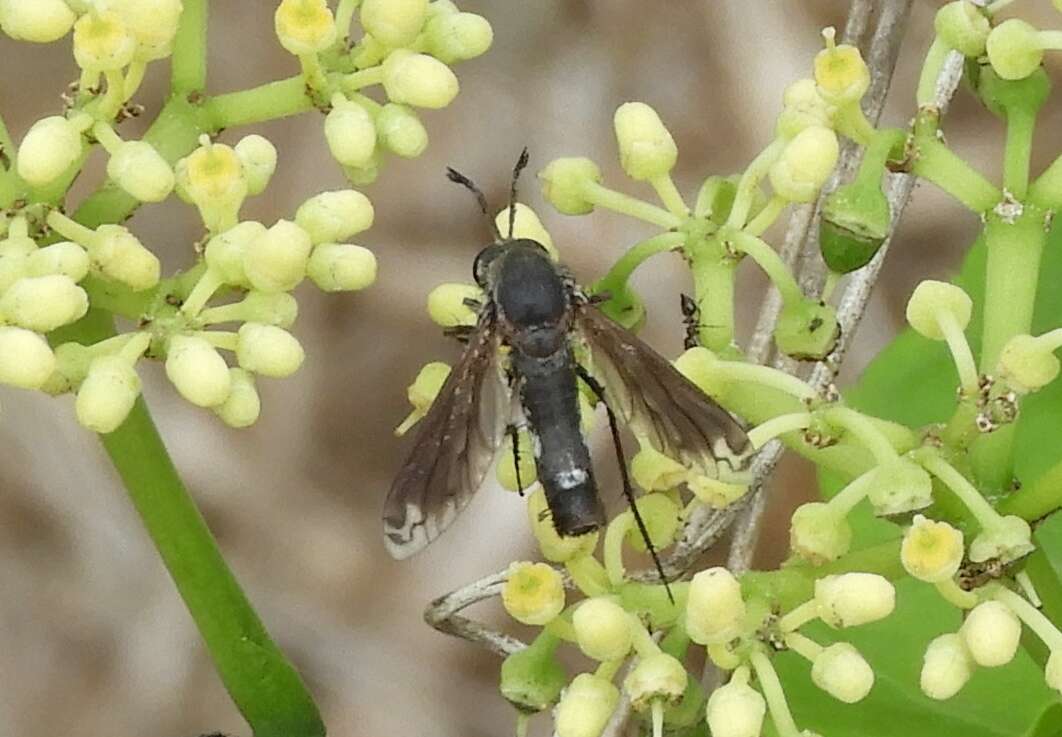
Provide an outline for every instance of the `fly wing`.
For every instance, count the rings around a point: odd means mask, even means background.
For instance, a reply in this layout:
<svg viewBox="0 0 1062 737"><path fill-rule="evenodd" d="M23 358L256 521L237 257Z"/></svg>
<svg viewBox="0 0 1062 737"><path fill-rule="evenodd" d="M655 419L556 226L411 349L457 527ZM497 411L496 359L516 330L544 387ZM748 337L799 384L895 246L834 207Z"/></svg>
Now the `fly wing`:
<svg viewBox="0 0 1062 737"><path fill-rule="evenodd" d="M449 526L480 486L503 437L510 418L510 392L497 363L497 344L493 315L484 315L470 339L460 360L452 370L425 417L420 422L411 453L395 479L385 502L383 521L385 546L395 559L404 559L423 549Z"/></svg>
<svg viewBox="0 0 1062 737"><path fill-rule="evenodd" d="M576 309L575 323L591 352L594 374L604 386L606 397L615 411L637 431L644 434L655 448L666 455L686 463L695 463L708 470L722 466L735 473L747 469L751 450L745 430L731 415L684 376L669 362L645 343L590 304L581 304Z"/></svg>

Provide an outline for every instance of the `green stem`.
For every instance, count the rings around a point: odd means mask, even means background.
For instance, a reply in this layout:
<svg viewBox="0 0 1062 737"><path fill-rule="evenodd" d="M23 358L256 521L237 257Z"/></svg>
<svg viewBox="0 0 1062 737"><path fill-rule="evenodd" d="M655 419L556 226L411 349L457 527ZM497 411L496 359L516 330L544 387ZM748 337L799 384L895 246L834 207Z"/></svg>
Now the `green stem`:
<svg viewBox="0 0 1062 737"><path fill-rule="evenodd" d="M658 177L650 180L650 184L654 188L665 207L673 214L681 218L685 218L689 216L690 212L669 173L666 173Z"/></svg>
<svg viewBox="0 0 1062 737"><path fill-rule="evenodd" d="M869 418L857 411L847 407L834 407L824 411L822 415L823 419L830 424L851 432L858 442L870 451L880 465L895 460L899 455L889 440L873 423Z"/></svg>
<svg viewBox="0 0 1062 737"><path fill-rule="evenodd" d="M736 263L729 259L722 259L707 255L703 258L693 257L691 266L695 293L699 316L698 339L703 346L715 351L727 351L734 341L734 287Z"/></svg>
<svg viewBox="0 0 1062 737"><path fill-rule="evenodd" d="M1058 156L1048 167L1030 186L1027 200L1045 210L1054 210L1062 208L1062 156Z"/></svg>
<svg viewBox="0 0 1062 737"><path fill-rule="evenodd" d="M933 105L936 97L936 88L938 79L946 58L952 49L939 37L935 37L928 51L922 67L916 92L916 101L919 108Z"/></svg>
<svg viewBox="0 0 1062 737"><path fill-rule="evenodd" d="M681 245L685 239L684 233L667 232L656 235L629 248L614 264L605 275L592 288L593 293L609 292L614 295L619 295L626 292L629 279L635 270L650 257L657 254L673 250Z"/></svg>
<svg viewBox="0 0 1062 737"><path fill-rule="evenodd" d="M203 103L203 110L212 130L217 130L287 117L311 110L315 105L307 92L304 78L300 75L268 83L249 89L215 96Z"/></svg>
<svg viewBox="0 0 1062 737"><path fill-rule="evenodd" d="M335 22L341 41L345 42L350 37L350 27L356 9L360 0L340 0L335 13Z"/></svg>
<svg viewBox="0 0 1062 737"><path fill-rule="evenodd" d="M207 68L207 38L208 0L184 0L183 8L171 58L171 90L176 95L186 96L193 91L201 91L205 89Z"/></svg>
<svg viewBox="0 0 1062 737"><path fill-rule="evenodd" d="M911 170L920 177L932 182L975 213L982 213L992 208L1002 199L1002 193L981 174L941 142L927 136L915 136L916 149Z"/></svg>
<svg viewBox="0 0 1062 737"><path fill-rule="evenodd" d="M762 235L778 218L789 204L788 200L778 195L774 195L753 219L749 221L744 230L751 235L756 236Z"/></svg>
<svg viewBox="0 0 1062 737"><path fill-rule="evenodd" d="M720 237L730 241L737 250L746 254L753 259L769 278L780 293L784 305L789 305L800 302L804 295L794 277L777 252L763 240L746 232L721 232Z"/></svg>
<svg viewBox="0 0 1062 737"><path fill-rule="evenodd" d="M584 184L582 193L586 200L594 205L599 206L640 219L666 229L676 228L682 224L683 219L661 208L634 197L608 188L596 182L587 180Z"/></svg>
<svg viewBox="0 0 1062 737"><path fill-rule="evenodd" d="M1006 109L1007 117L1003 180L1005 189L1016 199L1025 200L1028 190L1031 153L1037 110L1028 106L1011 106Z"/></svg>
<svg viewBox="0 0 1062 737"><path fill-rule="evenodd" d="M1003 499L998 508L1002 515L1016 515L1030 521L1039 519L1062 507L1062 460L1050 468L1031 484L1014 494Z"/></svg>
<svg viewBox="0 0 1062 737"><path fill-rule="evenodd" d="M760 650L754 650L750 657L751 663L768 706L770 716L779 737L800 737L800 731L797 727L790 711L783 689L776 672L770 662L769 658Z"/></svg>
<svg viewBox="0 0 1062 737"><path fill-rule="evenodd" d="M741 229L745 224L750 210L754 201L757 187L770 168L781 155L785 148L787 141L781 138L776 138L750 163L740 178L734 200L726 224L730 228Z"/></svg>
<svg viewBox="0 0 1062 737"><path fill-rule="evenodd" d="M206 524L182 482L153 423L145 403L140 398L123 426L101 439L153 541L201 633L226 688L257 737L323 737L325 729L317 709L298 674L271 639L224 560ZM68 334L80 342L92 344L115 335L108 314L93 311Z"/></svg>

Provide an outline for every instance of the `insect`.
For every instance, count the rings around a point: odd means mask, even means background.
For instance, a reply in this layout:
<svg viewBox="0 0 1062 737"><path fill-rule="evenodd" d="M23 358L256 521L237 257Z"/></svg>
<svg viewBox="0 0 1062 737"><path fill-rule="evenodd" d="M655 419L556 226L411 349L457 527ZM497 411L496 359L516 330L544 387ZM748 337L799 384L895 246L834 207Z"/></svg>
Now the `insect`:
<svg viewBox="0 0 1062 737"><path fill-rule="evenodd" d="M683 316L683 320L685 328L684 345L685 350L700 346L698 332L700 328L700 310L696 301L688 295L684 293L680 295L680 309Z"/></svg>
<svg viewBox="0 0 1062 737"><path fill-rule="evenodd" d="M751 449L743 427L655 351L596 307L603 300L585 293L565 268L555 263L542 245L526 238L513 238L516 181L527 160L526 149L514 170L509 211L509 237L503 237L491 219L496 240L478 252L472 274L485 293L476 324L465 331L465 349L421 423L408 458L395 479L385 503L383 518L386 547L394 558L405 558L423 549L450 524L480 486L511 423L517 403L531 432L537 471L556 531L562 536L578 536L602 527L606 521L586 443L579 428L578 383L582 380L605 405L620 461L622 483L644 540L650 539L638 512L623 459L617 415L649 439L653 446L666 455L713 471L720 466L737 473L746 467ZM451 169L448 177L473 191L484 214L489 214L485 197L468 178ZM573 345L578 341L588 348L593 371L578 363ZM662 579L664 573L649 543ZM498 349L508 347L506 359Z"/></svg>

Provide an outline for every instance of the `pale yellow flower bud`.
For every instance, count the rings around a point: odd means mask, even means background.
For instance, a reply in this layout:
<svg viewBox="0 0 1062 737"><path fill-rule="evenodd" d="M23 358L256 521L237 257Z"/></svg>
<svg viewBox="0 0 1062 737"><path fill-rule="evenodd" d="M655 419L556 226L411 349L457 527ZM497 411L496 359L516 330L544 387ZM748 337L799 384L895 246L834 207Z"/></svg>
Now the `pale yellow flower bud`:
<svg viewBox="0 0 1062 737"><path fill-rule="evenodd" d="M195 405L208 408L220 405L227 399L231 388L229 369L224 360L213 346L202 337L177 335L170 339L167 350L167 357L165 366L167 376L184 398Z"/></svg>
<svg viewBox="0 0 1062 737"><path fill-rule="evenodd" d="M992 600L981 603L969 612L959 632L974 662L984 667L997 667L1009 663L1014 657L1020 644L1021 632L1021 622L1011 609L1001 602Z"/></svg>
<svg viewBox="0 0 1062 737"><path fill-rule="evenodd" d="M274 19L275 31L282 46L291 54L302 55L324 51L335 41L337 33L333 15L325 0L282 0L275 13Z"/></svg>
<svg viewBox="0 0 1062 737"><path fill-rule="evenodd" d="M473 300L481 302L484 298L482 289L476 285L460 283L444 283L433 289L429 294L427 300L427 311L432 320L438 325L445 328L455 327L461 325L475 325L477 320L477 313L473 308L466 304L464 300Z"/></svg>
<svg viewBox="0 0 1062 737"><path fill-rule="evenodd" d="M353 291L364 289L376 281L377 263L375 255L368 248L349 244L322 243L314 247L307 265L307 276L321 289L326 292Z"/></svg>
<svg viewBox="0 0 1062 737"><path fill-rule="evenodd" d="M243 368L233 367L230 371L231 390L228 396L223 403L212 409L223 422L231 427L238 428L248 427L256 422L259 416L261 408L260 398L257 391L253 375Z"/></svg>
<svg viewBox="0 0 1062 737"><path fill-rule="evenodd" d="M839 642L826 647L814 659L811 672L812 681L820 688L844 703L856 703L867 696L874 683L874 674L869 665L854 646L844 642Z"/></svg>
<svg viewBox="0 0 1062 737"><path fill-rule="evenodd" d="M620 151L621 164L628 176L638 181L647 181L668 173L672 170L677 160L677 147L671 135L653 108L642 102L629 102L619 107L614 116L614 127Z"/></svg>
<svg viewBox="0 0 1062 737"><path fill-rule="evenodd" d="M936 583L950 579L957 573L965 551L961 532L945 522L938 522L928 519L921 515L915 515L912 525L905 534L901 549L901 561L906 571L914 577L927 582Z"/></svg>
<svg viewBox="0 0 1062 737"><path fill-rule="evenodd" d="M361 7L360 20L365 31L385 45L391 47L407 46L413 42L420 32L427 18L428 0L364 0Z"/></svg>
<svg viewBox="0 0 1062 737"><path fill-rule="evenodd" d="M958 693L972 675L974 664L961 636L955 632L939 636L931 641L925 652L920 678L920 687L923 693L935 700L946 700Z"/></svg>
<svg viewBox="0 0 1062 737"><path fill-rule="evenodd" d="M588 673L583 673L578 675L564 691L558 704L554 711L554 730L557 737L599 737L613 714L619 701L619 691L612 683L601 677Z"/></svg>
<svg viewBox="0 0 1062 737"><path fill-rule="evenodd" d="M691 640L702 645L723 644L733 639L741 633L746 611L739 582L726 568L714 567L697 573L690 582L686 611L687 629Z"/></svg>
<svg viewBox="0 0 1062 737"><path fill-rule="evenodd" d="M239 328L236 355L241 367L255 373L274 378L283 378L291 375L300 367L305 357L303 348L292 334L277 326L248 322Z"/></svg>
<svg viewBox="0 0 1062 737"><path fill-rule="evenodd" d="M630 615L618 604L609 597L594 597L583 602L576 608L572 618L572 622L580 650L589 657L599 661L611 661L625 657L631 649L633 636Z"/></svg>
<svg viewBox="0 0 1062 737"><path fill-rule="evenodd" d="M94 72L112 71L122 69L130 63L136 50L136 39L117 13L90 11L80 17L74 25L74 40L73 49L76 62L83 69Z"/></svg>
<svg viewBox="0 0 1062 737"><path fill-rule="evenodd" d="M502 600L504 608L515 619L524 624L541 626L554 619L564 609L565 597L562 577L555 569L544 563L515 562L510 565L507 578L502 590Z"/></svg>
<svg viewBox="0 0 1062 737"><path fill-rule="evenodd" d="M388 98L393 102L434 109L446 107L457 96L459 89L458 79L446 64L430 56L413 52L407 49L397 49L389 54L382 67L383 78L382 83Z"/></svg>
<svg viewBox="0 0 1062 737"><path fill-rule="evenodd" d="M827 576L815 581L815 600L819 618L834 628L845 628L880 620L891 614L895 606L895 590L892 584L881 575L866 573L846 573Z"/></svg>
<svg viewBox="0 0 1062 737"><path fill-rule="evenodd" d="M29 330L12 326L0 326L0 383L22 388L36 389L42 386L52 374L56 365L56 357L42 336Z"/></svg>

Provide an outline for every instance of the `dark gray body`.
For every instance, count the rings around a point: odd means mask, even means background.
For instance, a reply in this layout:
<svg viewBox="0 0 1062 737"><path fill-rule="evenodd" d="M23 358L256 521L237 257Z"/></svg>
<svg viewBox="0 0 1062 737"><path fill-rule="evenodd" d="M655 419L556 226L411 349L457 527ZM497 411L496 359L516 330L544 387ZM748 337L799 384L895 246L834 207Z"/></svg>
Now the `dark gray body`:
<svg viewBox="0 0 1062 737"><path fill-rule="evenodd" d="M551 259L541 246L529 239L510 242L486 264L486 282L497 310L500 333L511 350L510 359L522 407L535 441L534 451L539 482L543 485L555 529L562 536L581 535L599 528L605 523L604 511L597 492L589 452L581 432L576 365L569 338L571 327L571 303L576 294L574 284Z"/></svg>

